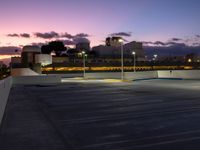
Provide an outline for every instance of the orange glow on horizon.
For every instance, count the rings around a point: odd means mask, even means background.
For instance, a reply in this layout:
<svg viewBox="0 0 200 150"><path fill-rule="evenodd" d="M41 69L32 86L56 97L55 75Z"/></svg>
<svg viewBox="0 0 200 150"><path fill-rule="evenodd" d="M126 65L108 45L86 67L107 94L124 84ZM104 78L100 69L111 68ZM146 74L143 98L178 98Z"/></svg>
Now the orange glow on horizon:
<svg viewBox="0 0 200 150"><path fill-rule="evenodd" d="M12 57L20 57L20 55L0 55L0 60L6 59L10 59Z"/></svg>

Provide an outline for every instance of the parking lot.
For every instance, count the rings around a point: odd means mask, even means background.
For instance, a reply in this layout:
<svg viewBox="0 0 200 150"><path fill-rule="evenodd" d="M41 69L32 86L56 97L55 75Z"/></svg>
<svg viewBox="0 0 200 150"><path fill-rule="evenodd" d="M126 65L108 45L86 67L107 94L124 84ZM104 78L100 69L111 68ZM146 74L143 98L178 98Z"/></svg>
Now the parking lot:
<svg viewBox="0 0 200 150"><path fill-rule="evenodd" d="M200 149L200 81L194 80L165 80L155 79L153 80L145 80L129 82L116 82L111 80L99 81L86 81L78 80L64 83L57 85L20 85L12 87L3 122L0 131L0 149L3 150L60 150L64 149L71 150L137 150L147 149L149 150Z"/></svg>

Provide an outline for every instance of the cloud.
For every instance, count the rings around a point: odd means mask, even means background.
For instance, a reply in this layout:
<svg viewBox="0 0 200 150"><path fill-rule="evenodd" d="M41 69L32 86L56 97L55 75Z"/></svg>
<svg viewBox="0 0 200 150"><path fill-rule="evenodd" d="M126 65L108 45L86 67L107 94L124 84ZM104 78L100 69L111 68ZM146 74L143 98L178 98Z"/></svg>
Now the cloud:
<svg viewBox="0 0 200 150"><path fill-rule="evenodd" d="M184 43L179 43L173 42L169 42L165 44L168 46L180 48L181 47L186 47L188 46Z"/></svg>
<svg viewBox="0 0 200 150"><path fill-rule="evenodd" d="M145 45L153 44L155 42L147 41L143 41L142 43Z"/></svg>
<svg viewBox="0 0 200 150"><path fill-rule="evenodd" d="M16 34L18 33L15 33L11 34L7 34L8 37L19 37L26 38L30 38L30 34L26 33Z"/></svg>
<svg viewBox="0 0 200 150"><path fill-rule="evenodd" d="M62 40L60 41L64 43L64 45L75 45L74 41L68 40Z"/></svg>
<svg viewBox="0 0 200 150"><path fill-rule="evenodd" d="M194 43L191 45L196 46L200 46L200 43Z"/></svg>
<svg viewBox="0 0 200 150"><path fill-rule="evenodd" d="M164 46L166 45L166 43L159 41L157 41L152 44Z"/></svg>
<svg viewBox="0 0 200 150"><path fill-rule="evenodd" d="M83 43L90 43L90 41L86 38L76 38L74 39L73 40L74 44Z"/></svg>
<svg viewBox="0 0 200 150"><path fill-rule="evenodd" d="M72 35L66 32L64 34L60 34L60 38L65 38L72 39L81 38L85 38L89 37L89 34L83 33L75 34L77 35Z"/></svg>
<svg viewBox="0 0 200 150"><path fill-rule="evenodd" d="M200 38L200 35L194 35L198 38Z"/></svg>
<svg viewBox="0 0 200 150"><path fill-rule="evenodd" d="M43 33L39 32L34 33L35 36L39 38L48 39L57 38L61 36L57 33L58 32L52 31L50 32Z"/></svg>
<svg viewBox="0 0 200 150"><path fill-rule="evenodd" d="M89 35L85 33L81 33L77 34L73 37L76 38L85 38L89 37Z"/></svg>
<svg viewBox="0 0 200 150"><path fill-rule="evenodd" d="M154 46L166 46L166 43L159 41L154 42L148 41L149 42L143 41L142 43L147 46L151 45Z"/></svg>
<svg viewBox="0 0 200 150"><path fill-rule="evenodd" d="M11 34L7 34L8 37L19 37L19 35L15 33Z"/></svg>
<svg viewBox="0 0 200 150"><path fill-rule="evenodd" d="M161 56L183 56L190 53L194 53L198 55L200 54L200 44L198 43L193 43L192 45L188 45L185 43L169 42L164 43L163 41L164 45L163 46L159 46L155 45L156 42L152 42L151 43L155 43L152 45L144 45L145 55L149 56L153 56L153 54L157 54ZM146 43L150 43L150 42L148 42Z"/></svg>
<svg viewBox="0 0 200 150"><path fill-rule="evenodd" d="M35 46L39 46L40 47L47 44L47 42L43 43L44 42L37 42L39 43L34 42L29 45Z"/></svg>
<svg viewBox="0 0 200 150"><path fill-rule="evenodd" d="M132 33L130 32L117 32L119 33L115 33L109 34L112 36L118 36L131 37Z"/></svg>
<svg viewBox="0 0 200 150"><path fill-rule="evenodd" d="M33 33L34 37L38 38L47 39L58 39L63 40L63 38L65 38L71 40L75 40L79 38L86 38L90 36L89 34L85 33L79 33L75 35L69 34L68 32L60 33L53 31L49 32L37 32ZM11 37L15 37L30 38L31 36L32 35L27 33L23 33L17 34L18 33L15 33L11 34L7 34L7 36ZM71 41L67 42L67 43L71 43L69 42Z"/></svg>
<svg viewBox="0 0 200 150"><path fill-rule="evenodd" d="M178 38L172 38L171 41L177 41L175 42L179 41L182 41L182 39Z"/></svg>
<svg viewBox="0 0 200 150"><path fill-rule="evenodd" d="M152 54L157 54L161 56L184 56L188 54L193 53L199 55L200 55L200 36L196 35L194 35L190 37L186 37L182 39L180 38L172 38L165 42L159 41L154 42L150 41L145 41L143 42L143 46L145 51L145 55L150 56L150 57L154 55Z"/></svg>
<svg viewBox="0 0 200 150"><path fill-rule="evenodd" d="M20 37L26 38L30 38L30 34L26 33L22 33L21 35L20 33Z"/></svg>
<svg viewBox="0 0 200 150"><path fill-rule="evenodd" d="M0 47L0 55L11 55L20 54L21 50L21 48L13 46L6 46L8 47L4 46L6 47Z"/></svg>
<svg viewBox="0 0 200 150"><path fill-rule="evenodd" d="M65 33L60 35L60 37L71 39L73 39L73 35L70 34L66 32Z"/></svg>

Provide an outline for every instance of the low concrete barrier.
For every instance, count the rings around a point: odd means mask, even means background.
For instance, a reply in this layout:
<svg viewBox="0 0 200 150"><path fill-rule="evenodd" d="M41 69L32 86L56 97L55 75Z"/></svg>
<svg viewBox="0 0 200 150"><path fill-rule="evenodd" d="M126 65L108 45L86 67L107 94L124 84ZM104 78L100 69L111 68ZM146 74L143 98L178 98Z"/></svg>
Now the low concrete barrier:
<svg viewBox="0 0 200 150"><path fill-rule="evenodd" d="M7 102L7 100L9 95L10 89L12 85L12 77L9 77L5 79L0 81L0 125L4 114L4 113Z"/></svg>
<svg viewBox="0 0 200 150"><path fill-rule="evenodd" d="M19 84L28 85L43 84L56 84L61 83L61 77L56 75L39 75L37 76L25 76L13 77L13 84Z"/></svg>
<svg viewBox="0 0 200 150"><path fill-rule="evenodd" d="M125 72L124 77L125 79L130 80L146 79L158 78L158 74L157 71L143 71L141 72Z"/></svg>
<svg viewBox="0 0 200 150"><path fill-rule="evenodd" d="M91 79L121 79L121 73L119 72L99 72L97 73L86 73L86 78Z"/></svg>
<svg viewBox="0 0 200 150"><path fill-rule="evenodd" d="M83 73L70 73L66 74L51 74L49 75L53 75L60 76L62 78L72 78L79 77L83 77ZM47 73L46 75L48 75ZM44 75L45 75L45 74L44 73Z"/></svg>
<svg viewBox="0 0 200 150"><path fill-rule="evenodd" d="M143 72L124 72L124 79L131 80L143 79L152 78L158 78L158 74L157 71L145 71ZM109 72L105 73L86 73L86 78L91 79L121 79L121 72Z"/></svg>
<svg viewBox="0 0 200 150"><path fill-rule="evenodd" d="M200 79L200 70L171 70L171 71L169 70L167 71L158 71L158 78L175 78L190 79Z"/></svg>
<svg viewBox="0 0 200 150"><path fill-rule="evenodd" d="M11 75L14 76L29 76L40 75L29 68L13 68L11 71Z"/></svg>

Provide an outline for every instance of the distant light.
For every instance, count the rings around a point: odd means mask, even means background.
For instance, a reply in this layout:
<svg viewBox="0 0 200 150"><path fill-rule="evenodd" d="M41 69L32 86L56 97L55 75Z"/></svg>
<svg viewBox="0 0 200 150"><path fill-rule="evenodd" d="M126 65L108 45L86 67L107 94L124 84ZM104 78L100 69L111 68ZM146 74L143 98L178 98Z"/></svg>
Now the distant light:
<svg viewBox="0 0 200 150"><path fill-rule="evenodd" d="M200 62L200 60L197 60L197 62Z"/></svg>
<svg viewBox="0 0 200 150"><path fill-rule="evenodd" d="M56 54L53 50L53 52L51 52L51 56L56 56Z"/></svg>
<svg viewBox="0 0 200 150"><path fill-rule="evenodd" d="M155 53L154 58L157 58L158 55L156 54Z"/></svg>
<svg viewBox="0 0 200 150"><path fill-rule="evenodd" d="M123 43L123 39L119 39L118 42Z"/></svg>
<svg viewBox="0 0 200 150"><path fill-rule="evenodd" d="M191 63L192 61L192 59L188 59L188 62Z"/></svg>
<svg viewBox="0 0 200 150"><path fill-rule="evenodd" d="M136 53L137 52L133 51L132 54L135 55Z"/></svg>
<svg viewBox="0 0 200 150"><path fill-rule="evenodd" d="M80 52L83 54L85 54L85 51Z"/></svg>

